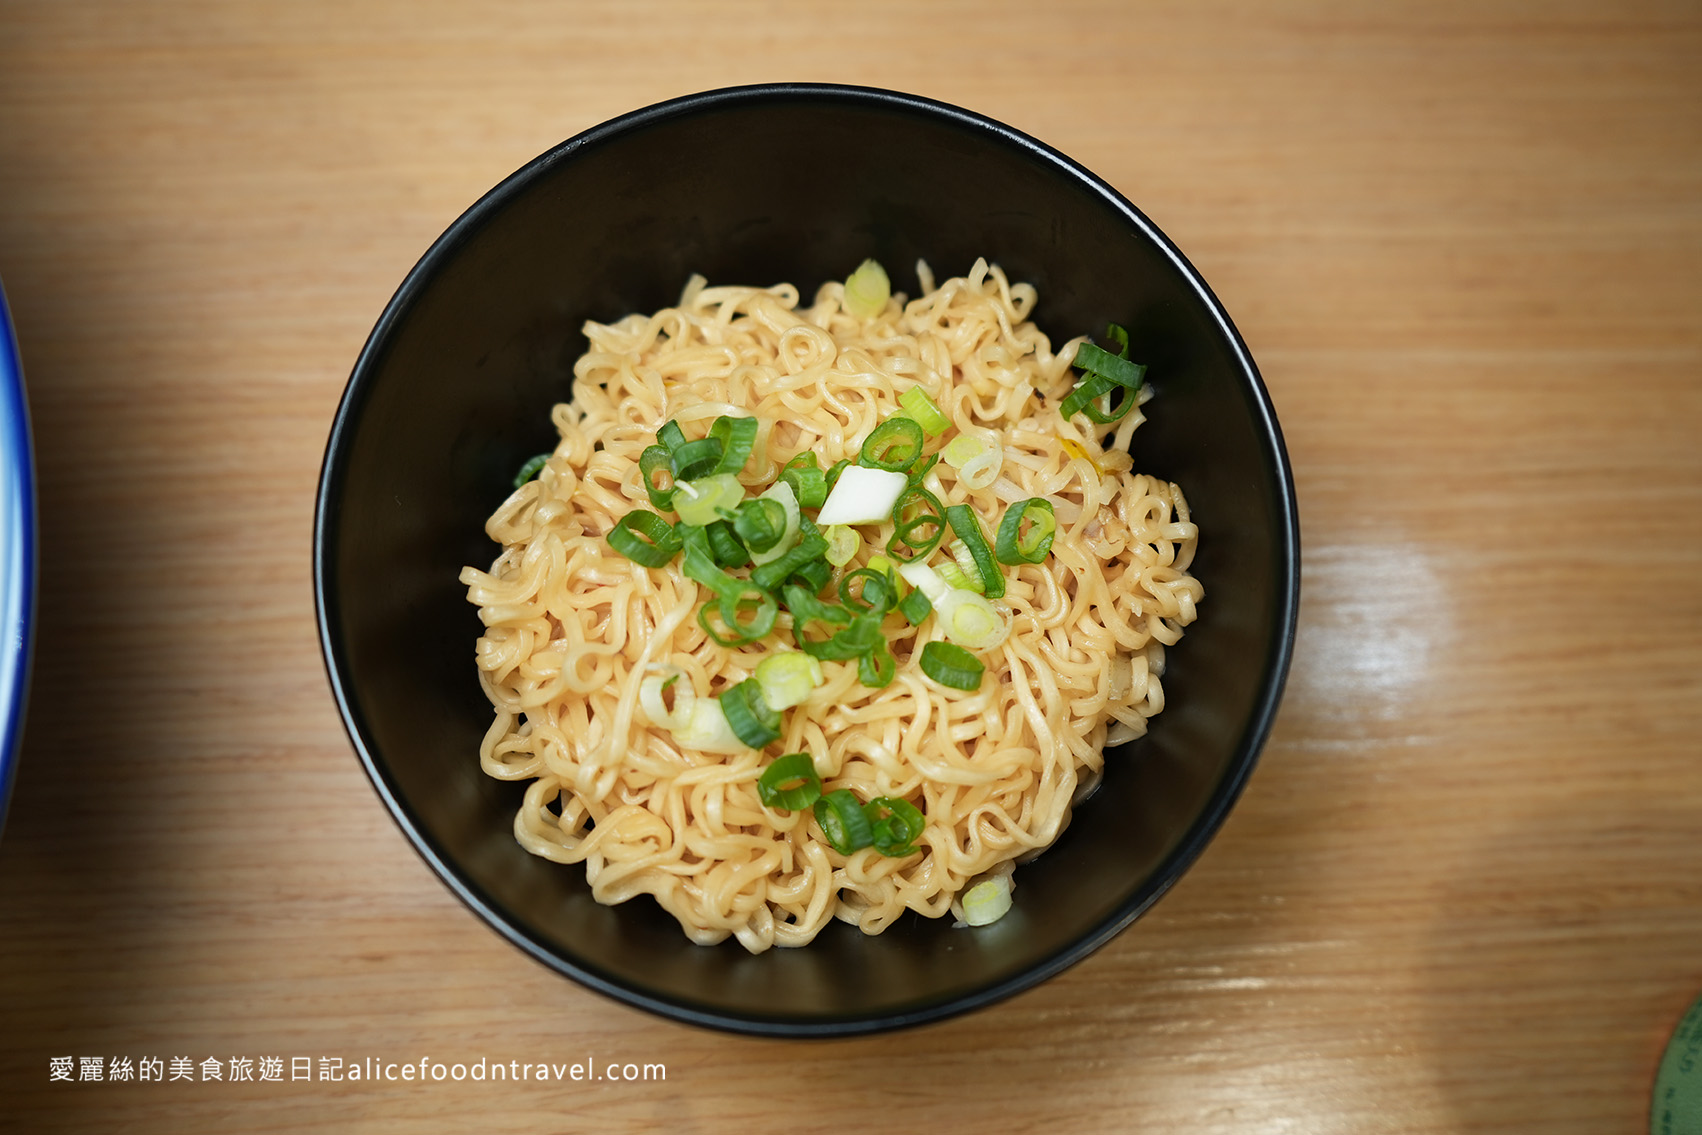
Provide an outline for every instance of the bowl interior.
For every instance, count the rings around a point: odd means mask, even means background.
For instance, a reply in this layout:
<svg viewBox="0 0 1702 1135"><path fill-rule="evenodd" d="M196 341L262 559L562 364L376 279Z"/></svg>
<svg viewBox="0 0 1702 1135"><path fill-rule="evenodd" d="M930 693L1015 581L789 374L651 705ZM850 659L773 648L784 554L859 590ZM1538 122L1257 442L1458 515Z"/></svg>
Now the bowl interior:
<svg viewBox="0 0 1702 1135"><path fill-rule="evenodd" d="M1116 195L1045 148L971 115L889 93L805 87L711 93L635 114L563 144L499 186L447 232L400 288L358 363L332 436L321 491L315 564L329 669L358 750L402 826L452 887L523 949L600 990L681 1019L760 1033L848 1033L928 1020L1019 990L1085 956L1151 903L1197 855L1237 793L1269 725L1291 643L1297 568L1291 485L1264 391L1226 318L1183 260ZM1055 847L1019 872L1015 908L1000 924L972 932L912 916L872 939L836 922L808 948L750 956L734 943L698 948L648 899L608 909L592 901L581 872L529 856L510 834L522 788L485 777L475 756L491 712L476 682L472 651L481 627L456 575L496 556L481 527L525 457L554 446L549 407L570 397L571 362L586 346L580 324L672 304L692 271L716 283L795 283L805 295L872 255L914 296L916 259L926 258L940 280L963 273L982 254L1040 290L1036 320L1055 341L1123 322L1157 392L1136 439L1135 467L1181 483L1203 532L1194 570L1207 588L1201 617L1170 656L1166 708L1148 737L1113 754L1104 784Z"/></svg>

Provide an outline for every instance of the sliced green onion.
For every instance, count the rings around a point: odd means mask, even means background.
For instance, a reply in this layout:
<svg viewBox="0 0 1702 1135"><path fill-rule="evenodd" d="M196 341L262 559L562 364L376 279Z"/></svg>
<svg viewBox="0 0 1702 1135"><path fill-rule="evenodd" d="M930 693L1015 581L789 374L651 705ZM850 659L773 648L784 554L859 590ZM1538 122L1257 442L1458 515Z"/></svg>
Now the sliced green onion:
<svg viewBox="0 0 1702 1135"><path fill-rule="evenodd" d="M841 600L847 607L861 612L876 611L883 614L893 608L897 601L897 590L893 576L865 567L848 573L841 578L838 589ZM860 579L864 582L860 595L853 594L853 584Z"/></svg>
<svg viewBox="0 0 1702 1135"><path fill-rule="evenodd" d="M1110 424L1120 420L1137 404L1138 399L1136 393L1102 375L1091 375L1085 377L1064 401L1060 408L1060 413L1066 420L1079 411L1097 424ZM1107 409L1103 411L1098 408L1097 401L1100 397L1115 391L1123 395L1115 404L1107 402Z"/></svg>
<svg viewBox="0 0 1702 1135"><path fill-rule="evenodd" d="M946 636L955 644L977 650L989 649L1002 643L1009 635L1009 623L985 597L968 590L953 589L936 604L936 617Z"/></svg>
<svg viewBox="0 0 1702 1135"><path fill-rule="evenodd" d="M736 647L762 638L772 631L778 615L778 601L771 593L759 591L753 588L741 595L730 591L721 594L715 606L704 605L697 613L699 625L712 640L724 647ZM724 636L709 619L712 610L718 614L728 633ZM755 613L748 619L740 619L740 611L749 608Z"/></svg>
<svg viewBox="0 0 1702 1135"><path fill-rule="evenodd" d="M829 492L834 488L843 472L854 464L851 459L841 459L828 468L824 475L824 482Z"/></svg>
<svg viewBox="0 0 1702 1135"><path fill-rule="evenodd" d="M700 526L708 525L731 513L745 498L745 489L732 474L717 474L691 480L676 481L672 490L672 507L682 523Z"/></svg>
<svg viewBox="0 0 1702 1135"><path fill-rule="evenodd" d="M643 509L634 509L618 520L607 536L607 541L613 550L633 561L647 567L655 568L665 566L681 548L683 541L681 534L662 517Z"/></svg>
<svg viewBox="0 0 1702 1135"><path fill-rule="evenodd" d="M808 697L811 691L822 684L824 677L819 660L803 652L781 651L771 655L758 665L754 675L767 703L777 711L798 705Z"/></svg>
<svg viewBox="0 0 1702 1135"><path fill-rule="evenodd" d="M987 448L986 443L978 437L965 433L961 433L955 437L942 449L941 454L946 463L954 468L960 468L966 463L985 452Z"/></svg>
<svg viewBox="0 0 1702 1135"><path fill-rule="evenodd" d="M910 802L899 798L882 796L873 798L864 807L865 816L870 820L872 845L882 856L895 857L907 856L916 853L914 842L925 830L925 820L922 813Z"/></svg>
<svg viewBox="0 0 1702 1135"><path fill-rule="evenodd" d="M873 523L886 519L909 486L903 472L852 465L845 470L833 487L816 518L819 525Z"/></svg>
<svg viewBox="0 0 1702 1135"><path fill-rule="evenodd" d="M723 445L718 439L707 437L699 440L685 442L672 451L673 472L677 481L688 481L716 474L723 452Z"/></svg>
<svg viewBox="0 0 1702 1135"><path fill-rule="evenodd" d="M749 553L744 544L740 542L729 522L722 520L718 520L703 527L709 548L716 563L723 567L734 567L741 566L749 561Z"/></svg>
<svg viewBox="0 0 1702 1135"><path fill-rule="evenodd" d="M685 712L685 722L672 730L675 740L684 746L707 752L739 753L748 748L732 731L720 701L715 698L694 698Z"/></svg>
<svg viewBox="0 0 1702 1135"><path fill-rule="evenodd" d="M920 626L932 610L932 604L926 595L919 590L912 590L898 605L898 609L913 626Z"/></svg>
<svg viewBox="0 0 1702 1135"><path fill-rule="evenodd" d="M1056 520L1052 503L1048 499L1036 497L1012 504L1007 509L996 536L995 556L1002 564L1040 563L1050 551L1056 530ZM1022 529L1026 520L1028 526L1026 532Z"/></svg>
<svg viewBox="0 0 1702 1135"><path fill-rule="evenodd" d="M814 451L806 451L793 457L782 468L778 479L790 485L800 506L808 508L819 508L825 501L828 490L827 479L820 467Z"/></svg>
<svg viewBox="0 0 1702 1135"><path fill-rule="evenodd" d="M876 426L864 441L859 453L858 464L865 467L898 472L906 471L919 459L925 441L923 429L918 422L908 417L894 416Z"/></svg>
<svg viewBox="0 0 1702 1135"><path fill-rule="evenodd" d="M644 449L639 461L640 472L651 504L659 510L673 510L672 500L677 486L673 476L671 455L665 446L654 445ZM665 476L665 483L658 485L657 474Z"/></svg>
<svg viewBox="0 0 1702 1135"><path fill-rule="evenodd" d="M866 320L878 315L885 307L891 295L890 280L883 267L874 259L865 259L846 281L844 288L844 308L847 313L859 319Z"/></svg>
<svg viewBox="0 0 1702 1135"><path fill-rule="evenodd" d="M967 488L978 491L990 487L998 477L1001 471L1003 458L1002 447L995 444L984 452L964 463L958 471L958 479Z"/></svg>
<svg viewBox="0 0 1702 1135"><path fill-rule="evenodd" d="M736 508L733 523L734 532L751 552L771 550L782 539L787 525L787 513L780 502L771 498L758 498L741 502Z"/></svg>
<svg viewBox="0 0 1702 1135"><path fill-rule="evenodd" d="M1012 878L1009 874L995 876L974 885L965 892L963 899L964 921L969 926L988 925L1001 919L1012 907Z"/></svg>
<svg viewBox="0 0 1702 1135"><path fill-rule="evenodd" d="M825 602L799 585L789 583L782 589L788 608L793 616L795 634L801 637L809 622L821 622L836 628L848 625L852 620L852 613L840 605Z"/></svg>
<svg viewBox="0 0 1702 1135"><path fill-rule="evenodd" d="M999 598L1005 594L1005 581L994 560L974 510L967 504L949 506L945 511L946 518L967 548L984 584L984 594L989 598Z"/></svg>
<svg viewBox="0 0 1702 1135"><path fill-rule="evenodd" d="M777 481L755 499L762 500L773 500L781 506L785 514L785 528L779 541L766 551L753 551L751 557L753 563L760 565L779 558L795 545L799 537L802 518L792 486L784 481Z"/></svg>
<svg viewBox="0 0 1702 1135"><path fill-rule="evenodd" d="M907 482L910 487L916 487L921 485L927 474L940 461L940 453L934 453L926 456L914 464L907 475Z"/></svg>
<svg viewBox="0 0 1702 1135"><path fill-rule="evenodd" d="M762 697L760 684L753 680L747 679L725 690L718 698L731 730L750 748L760 749L780 738L780 715Z"/></svg>
<svg viewBox="0 0 1702 1135"><path fill-rule="evenodd" d="M679 682L683 672L671 668L671 673L647 675L640 684L639 702L653 724L672 731L683 727L689 719L696 692L689 681L683 684ZM676 686L671 710L667 703L667 692Z"/></svg>
<svg viewBox="0 0 1702 1135"><path fill-rule="evenodd" d="M799 752L776 758L760 776L757 783L759 796L764 806L795 810L811 807L821 796L821 784L810 753Z"/></svg>
<svg viewBox="0 0 1702 1135"><path fill-rule="evenodd" d="M1089 373L1099 375L1129 389L1138 391L1144 378L1145 366L1131 362L1126 358L1111 354L1089 341L1080 345L1074 358L1073 365Z"/></svg>
<svg viewBox="0 0 1702 1135"><path fill-rule="evenodd" d="M520 467L513 481L514 488L518 489L538 475L552 455L551 453L542 453L530 458Z"/></svg>
<svg viewBox="0 0 1702 1135"><path fill-rule="evenodd" d="M1009 634L1009 623L987 598L970 590L949 586L945 581L948 569L955 569L955 565L944 565L938 572L924 564L905 564L899 570L904 579L918 590L912 594L923 594L931 604L940 627L954 643L975 649L989 649L1002 643Z"/></svg>
<svg viewBox="0 0 1702 1135"><path fill-rule="evenodd" d="M684 445L686 440L680 426L675 422L671 420L663 424L657 432L658 442L671 454Z"/></svg>
<svg viewBox="0 0 1702 1135"><path fill-rule="evenodd" d="M832 575L833 569L825 559L815 559L807 562L802 566L794 570L790 578L806 582L812 594L820 592L828 583Z"/></svg>
<svg viewBox="0 0 1702 1135"><path fill-rule="evenodd" d="M970 691L979 689L985 670L984 664L963 648L947 642L933 641L924 645L920 654L920 666L925 675L941 685L956 689Z"/></svg>
<svg viewBox="0 0 1702 1135"><path fill-rule="evenodd" d="M882 689L889 685L896 677L896 662L883 640L877 642L875 646L859 657L859 681L865 686L871 689Z"/></svg>
<svg viewBox="0 0 1702 1135"><path fill-rule="evenodd" d="M712 425L708 436L722 444L722 455L714 472L722 474L735 474L742 470L751 453L758 430L758 420L753 417L737 417L722 415Z"/></svg>
<svg viewBox="0 0 1702 1135"><path fill-rule="evenodd" d="M951 589L964 590L978 594L984 591L984 584L972 562L967 570L959 563L955 561L943 564L938 569L939 576ZM955 545L961 547L961 541L954 541Z"/></svg>
<svg viewBox="0 0 1702 1135"><path fill-rule="evenodd" d="M793 547L777 559L771 560L755 567L750 576L752 583L766 591L775 591L794 573L812 561L820 560L827 550L827 541L816 531L806 536L802 536Z"/></svg>
<svg viewBox="0 0 1702 1135"><path fill-rule="evenodd" d="M840 789L822 795L813 806L814 816L829 844L842 854L848 855L871 844L873 837L870 823L854 793L847 789Z"/></svg>
<svg viewBox="0 0 1702 1135"><path fill-rule="evenodd" d="M685 552L682 564L682 572L689 578L719 595L732 594L736 599L748 588L747 583L728 575L716 561L705 529L681 526Z"/></svg>
<svg viewBox="0 0 1702 1135"><path fill-rule="evenodd" d="M918 485L907 488L898 498L893 507L891 517L895 526L895 533L886 546L887 554L897 561L908 562L918 560L933 550L941 540L946 529L943 504L933 493ZM910 548L909 556L899 549ZM916 535L926 530L923 536Z"/></svg>
<svg viewBox="0 0 1702 1135"><path fill-rule="evenodd" d="M862 538L855 528L848 525L833 524L823 529L823 534L829 544L824 558L835 567L843 567L853 559L861 546Z"/></svg>
<svg viewBox="0 0 1702 1135"><path fill-rule="evenodd" d="M950 419L945 416L922 386L913 386L899 395L899 402L905 414L917 422L928 436L935 437L940 435L951 426Z"/></svg>
<svg viewBox="0 0 1702 1135"><path fill-rule="evenodd" d="M877 613L865 613L852 619L849 624L825 641L817 642L803 638L801 630L795 625L794 633L801 650L823 660L846 661L865 655L885 643L880 630L881 615Z"/></svg>
<svg viewBox="0 0 1702 1135"><path fill-rule="evenodd" d="M1126 330L1113 323L1107 329L1108 337L1118 344L1120 353L1113 355L1090 342L1078 346L1073 364L1085 373L1059 409L1066 420L1079 411L1098 424L1110 424L1119 420L1137 404L1139 392L1147 367L1128 361L1128 336ZM1113 406L1109 399L1103 412L1097 406L1098 398L1115 392L1121 387L1121 396Z"/></svg>

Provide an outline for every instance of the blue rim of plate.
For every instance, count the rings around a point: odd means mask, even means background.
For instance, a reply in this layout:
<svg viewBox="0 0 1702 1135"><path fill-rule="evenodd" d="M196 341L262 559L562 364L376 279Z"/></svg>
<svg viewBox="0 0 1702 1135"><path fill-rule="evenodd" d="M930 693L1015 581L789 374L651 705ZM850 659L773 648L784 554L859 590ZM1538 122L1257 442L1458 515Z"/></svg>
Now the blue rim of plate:
<svg viewBox="0 0 1702 1135"><path fill-rule="evenodd" d="M0 834L4 827L24 726L32 651L37 568L37 525L33 448L20 358L3 287L0 285Z"/></svg>

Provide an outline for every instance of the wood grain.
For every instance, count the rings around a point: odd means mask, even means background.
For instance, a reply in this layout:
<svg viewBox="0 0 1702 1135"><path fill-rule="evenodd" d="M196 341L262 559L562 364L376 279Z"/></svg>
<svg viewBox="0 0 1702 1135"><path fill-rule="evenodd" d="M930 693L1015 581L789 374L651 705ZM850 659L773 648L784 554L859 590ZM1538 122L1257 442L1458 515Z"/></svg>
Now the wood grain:
<svg viewBox="0 0 1702 1135"><path fill-rule="evenodd" d="M1642 1129L1659 1049L1702 978L1702 69L1702 11L1693 3L975 3L822 5L301 0L293 4L0 0L0 263L25 358L38 450L43 521L39 647L23 766L0 852L0 1129L33 1132L747 1131L779 1126L776 1082L799 1085L788 1129L834 1131L872 1105L930 1132L1627 1132ZM971 1017L892 1037L806 1045L733 1039L672 1025L610 1003L529 963L458 905L407 847L365 782L335 714L317 650L308 567L312 497L329 421L363 337L407 268L463 207L537 152L609 116L694 89L796 77L897 87L972 107L1041 137L1098 171L1151 214L1212 282L1262 364L1294 459L1305 540L1304 624L1282 717L1248 793L1202 861L1152 913L1090 960L1032 992ZM663 1083L301 1083L287 1079L289 1057L665 1063ZM50 1083L51 1057L285 1057L285 1082Z"/></svg>

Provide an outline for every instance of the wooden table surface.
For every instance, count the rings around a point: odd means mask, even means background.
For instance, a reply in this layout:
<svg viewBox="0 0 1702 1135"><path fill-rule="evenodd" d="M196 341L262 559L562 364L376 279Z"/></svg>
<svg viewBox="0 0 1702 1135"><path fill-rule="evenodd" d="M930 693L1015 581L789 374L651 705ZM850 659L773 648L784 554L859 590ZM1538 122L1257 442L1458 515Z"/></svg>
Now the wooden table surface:
<svg viewBox="0 0 1702 1135"><path fill-rule="evenodd" d="M1702 9L1692 2L860 3L315 0L263 3L0 0L0 264L24 356L38 452L42 525L38 652L22 766L0 850L0 1129L33 1132L835 1131L864 1125L938 1132L1637 1132L1665 1037L1702 985L1702 59ZM309 578L311 504L329 422L362 341L405 271L461 209L536 153L610 116L695 89L783 78L886 85L968 106L1047 140L1126 192L1181 246L1217 290L1263 368L1294 460L1305 546L1302 626L1283 712L1248 791L1204 858L1150 914L1082 965L1008 1003L920 1031L842 1042L763 1042L680 1027L601 998L525 959L459 904L406 844L366 781L335 712L320 659ZM318 1059L664 1064L665 1082L328 1082ZM167 1082L113 1082L107 1071L157 1060Z"/></svg>

